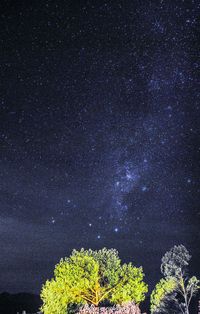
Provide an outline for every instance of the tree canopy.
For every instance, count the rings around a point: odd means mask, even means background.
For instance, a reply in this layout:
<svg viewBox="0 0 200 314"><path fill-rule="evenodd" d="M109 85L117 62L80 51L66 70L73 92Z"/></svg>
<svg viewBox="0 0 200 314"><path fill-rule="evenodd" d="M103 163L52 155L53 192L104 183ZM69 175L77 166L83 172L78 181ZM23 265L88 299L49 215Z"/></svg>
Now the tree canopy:
<svg viewBox="0 0 200 314"><path fill-rule="evenodd" d="M70 304L92 304L97 306L102 302L106 300L111 303L118 304L125 302L131 301L137 304L144 300L145 294L148 290L147 285L143 282L144 274L142 268L133 266L132 263L122 265L117 250L104 248L98 251L80 249L81 251L73 250L71 256L63 259L55 266L54 277L50 281L48 280L42 288L41 297L43 301L42 311L46 314L63 314L65 313Z"/></svg>
<svg viewBox="0 0 200 314"><path fill-rule="evenodd" d="M191 257L188 251L185 247L184 245L180 245L176 246L175 244L175 246L165 253L165 254L162 258L161 270L162 274L166 277L177 277L181 275L186 275L188 265L191 258Z"/></svg>

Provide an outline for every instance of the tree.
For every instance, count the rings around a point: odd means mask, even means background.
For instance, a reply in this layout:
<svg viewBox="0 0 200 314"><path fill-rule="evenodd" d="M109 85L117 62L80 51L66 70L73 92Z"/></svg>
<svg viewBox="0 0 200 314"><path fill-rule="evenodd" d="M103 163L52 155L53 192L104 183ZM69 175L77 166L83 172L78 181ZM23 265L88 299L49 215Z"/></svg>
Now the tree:
<svg viewBox="0 0 200 314"><path fill-rule="evenodd" d="M144 276L142 268L134 267L131 263L122 265L116 250L103 248L105 249L97 251L80 249L82 250L78 251L74 250L69 258L61 259L60 263L56 265L54 273L54 278L46 282L42 289L41 296L43 302L42 311L46 314L62 314L66 313L66 309L70 307L70 304L90 304L97 306L103 301L107 300L115 304L120 304L124 302L132 301L138 304L145 299L145 294L148 290L147 286L143 281Z"/></svg>
<svg viewBox="0 0 200 314"><path fill-rule="evenodd" d="M178 303L183 314L189 314L189 308L192 297L198 292L199 286L199 280L194 276L188 279L188 267L191 257L187 249L182 245L174 246L170 251L166 252L162 259L161 271L166 278L172 277L172 276L176 279L177 283L177 289L178 295L182 296L183 302Z"/></svg>
<svg viewBox="0 0 200 314"><path fill-rule="evenodd" d="M171 290L169 294L167 292L163 294L160 300L160 305L164 302L165 304L170 301L174 301L179 307L180 311L184 314L189 314L189 307L193 296L198 292L199 286L199 280L194 276L190 278L188 276L188 267L191 257L187 249L182 245L178 245L180 246L175 246L165 253L162 259L161 271L165 278L165 282L173 280L177 283L174 287L174 291ZM152 293L152 299L154 302L155 298L159 299L159 289L155 289ZM159 301L158 304L159 307Z"/></svg>

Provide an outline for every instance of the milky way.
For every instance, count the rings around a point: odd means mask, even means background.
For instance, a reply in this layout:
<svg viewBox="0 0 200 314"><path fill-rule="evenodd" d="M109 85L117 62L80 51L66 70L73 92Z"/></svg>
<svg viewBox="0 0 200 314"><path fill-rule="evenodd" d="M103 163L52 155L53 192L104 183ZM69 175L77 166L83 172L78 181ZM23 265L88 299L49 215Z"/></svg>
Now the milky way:
<svg viewBox="0 0 200 314"><path fill-rule="evenodd" d="M75 1L42 1L29 5L21 0L20 4L2 1L3 8L1 16L1 114L0 187L1 203L0 226L2 255L0 259L1 273L1 290L39 292L41 285L52 273L54 265L74 248L87 248L114 247L118 249L122 259L143 266L151 286L159 277L160 257L174 244L184 243L193 255L192 271L198 273L198 261L200 257L200 250L197 244L200 239L199 178L199 95L197 83L198 61L198 1L104 1L96 2L88 0L80 3Z"/></svg>

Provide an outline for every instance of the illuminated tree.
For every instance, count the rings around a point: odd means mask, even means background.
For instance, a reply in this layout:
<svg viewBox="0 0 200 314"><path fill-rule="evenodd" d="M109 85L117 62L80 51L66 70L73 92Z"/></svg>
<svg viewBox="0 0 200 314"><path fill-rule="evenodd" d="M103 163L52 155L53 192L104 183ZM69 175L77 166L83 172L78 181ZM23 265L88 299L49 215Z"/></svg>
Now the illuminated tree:
<svg viewBox="0 0 200 314"><path fill-rule="evenodd" d="M71 304L90 304L97 306L103 301L107 300L115 304L119 304L130 301L134 302L138 304L144 300L147 290L147 286L143 281L144 276L142 268L134 267L131 263L121 265L117 250L104 248L104 249L98 251L86 250L82 249L79 251L73 250L72 254L69 258L61 259L60 263L55 266L54 277L51 281L46 282L42 289L41 296L43 302L42 311L46 314L64 314Z"/></svg>
<svg viewBox="0 0 200 314"><path fill-rule="evenodd" d="M177 287L177 285L176 280L172 278L167 278L169 279L161 279L156 285L151 295L150 300L150 307L151 313L163 313L168 311L168 306L171 302L173 299L176 303L175 297L175 293L174 293Z"/></svg>
<svg viewBox="0 0 200 314"><path fill-rule="evenodd" d="M161 271L166 278L168 278L172 276L176 279L177 283L177 289L178 295L182 296L183 302L178 303L183 314L189 314L189 307L192 297L198 292L199 286L199 280L194 276L188 279L188 267L191 257L188 251L182 244L178 246L174 246L170 251L166 252L162 259Z"/></svg>
<svg viewBox="0 0 200 314"><path fill-rule="evenodd" d="M152 293L151 297L152 303L151 305L152 313L156 313L156 308L158 314L159 306L162 308L166 306L168 302L174 301L180 310L184 314L189 314L189 307L193 296L198 292L199 286L199 280L194 276L188 279L188 267L191 257L188 251L183 245L175 246L167 252L166 252L162 259L161 271L165 278L160 281ZM173 284L170 283L175 282L174 291L173 290ZM153 307L155 303L157 307Z"/></svg>

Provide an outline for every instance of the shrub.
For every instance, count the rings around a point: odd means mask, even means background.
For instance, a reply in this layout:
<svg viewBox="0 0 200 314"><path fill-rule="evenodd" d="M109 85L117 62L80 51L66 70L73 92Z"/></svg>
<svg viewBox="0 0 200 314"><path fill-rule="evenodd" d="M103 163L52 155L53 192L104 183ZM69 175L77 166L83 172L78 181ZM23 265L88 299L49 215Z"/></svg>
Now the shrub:
<svg viewBox="0 0 200 314"><path fill-rule="evenodd" d="M103 307L99 308L94 306L95 305L88 306L90 305L85 305L80 308L78 312L78 314L141 314L141 312L138 305L135 304L131 302L128 302L122 305L119 305L111 307Z"/></svg>

